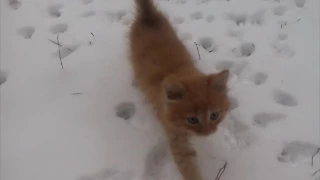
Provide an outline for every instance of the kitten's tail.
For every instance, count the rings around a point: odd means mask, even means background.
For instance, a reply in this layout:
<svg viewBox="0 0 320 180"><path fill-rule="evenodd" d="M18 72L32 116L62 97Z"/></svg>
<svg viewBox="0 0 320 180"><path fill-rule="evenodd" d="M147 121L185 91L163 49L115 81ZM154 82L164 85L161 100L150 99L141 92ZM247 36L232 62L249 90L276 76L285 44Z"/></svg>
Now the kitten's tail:
<svg viewBox="0 0 320 180"><path fill-rule="evenodd" d="M160 20L161 22L161 15L159 11L156 8L152 1L153 0L135 0L135 1L137 8L137 15L136 20L146 25L152 26L157 24Z"/></svg>

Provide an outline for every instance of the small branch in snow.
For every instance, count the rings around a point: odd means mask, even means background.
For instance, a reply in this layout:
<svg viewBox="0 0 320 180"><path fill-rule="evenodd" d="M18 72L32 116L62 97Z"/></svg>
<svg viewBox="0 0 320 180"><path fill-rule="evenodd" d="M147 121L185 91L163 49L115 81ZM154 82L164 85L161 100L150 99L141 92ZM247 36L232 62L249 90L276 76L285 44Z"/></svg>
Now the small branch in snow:
<svg viewBox="0 0 320 180"><path fill-rule="evenodd" d="M59 57L62 69L64 69L61 56L60 46L61 46L59 42L59 33L57 36L57 42L59 53Z"/></svg>
<svg viewBox="0 0 320 180"><path fill-rule="evenodd" d="M224 166L221 168L220 168L216 177L215 180L220 180L221 177L225 170L227 166L227 161Z"/></svg>
<svg viewBox="0 0 320 180"><path fill-rule="evenodd" d="M198 45L195 41L194 43L197 49L199 60L201 60L201 56L200 55L198 46L199 44Z"/></svg>
<svg viewBox="0 0 320 180"><path fill-rule="evenodd" d="M316 153L312 155L312 162L311 163L313 167L314 164L314 157L320 152L320 148L318 148L316 152L314 152Z"/></svg>
<svg viewBox="0 0 320 180"><path fill-rule="evenodd" d="M48 39L49 41L61 47L62 45L61 44L54 41L50 39ZM73 52L70 48L66 48L70 51Z"/></svg>
<svg viewBox="0 0 320 180"><path fill-rule="evenodd" d="M312 176L316 175L319 171L320 173L320 170L318 170L312 174Z"/></svg>
<svg viewBox="0 0 320 180"><path fill-rule="evenodd" d="M286 21L283 23L281 23L281 28L282 28L288 24L288 22ZM302 19L299 18L298 20L290 22L291 23L298 22Z"/></svg>
<svg viewBox="0 0 320 180"><path fill-rule="evenodd" d="M91 34L94 38L94 35L91 31Z"/></svg>

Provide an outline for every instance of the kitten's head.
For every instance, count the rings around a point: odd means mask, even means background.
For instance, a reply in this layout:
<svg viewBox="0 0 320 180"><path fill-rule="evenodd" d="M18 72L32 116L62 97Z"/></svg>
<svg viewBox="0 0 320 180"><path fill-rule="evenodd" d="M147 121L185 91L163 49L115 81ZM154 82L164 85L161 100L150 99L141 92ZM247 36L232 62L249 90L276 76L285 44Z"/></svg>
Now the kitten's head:
<svg viewBox="0 0 320 180"><path fill-rule="evenodd" d="M185 131L189 133L201 136L205 136L215 132L217 127L224 118L229 109L229 99L227 93L227 84L229 73L228 69L218 73L214 74L195 76L179 78L174 76L168 77L164 80L163 85L165 104L165 119L170 126L175 129Z"/></svg>

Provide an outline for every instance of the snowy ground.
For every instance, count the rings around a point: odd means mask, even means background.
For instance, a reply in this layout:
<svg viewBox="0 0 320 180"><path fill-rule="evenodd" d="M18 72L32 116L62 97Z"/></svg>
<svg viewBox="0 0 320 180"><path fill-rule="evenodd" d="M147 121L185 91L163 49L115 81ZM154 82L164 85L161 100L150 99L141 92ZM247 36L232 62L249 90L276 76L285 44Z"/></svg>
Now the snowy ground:
<svg viewBox="0 0 320 180"><path fill-rule="evenodd" d="M1 180L144 180L150 176L156 179L180 179L171 158L161 140L161 135L154 117L139 91L132 84L132 75L127 57L127 32L134 12L133 0L1 0L1 66L0 70L1 110ZM226 68L231 69L230 90L233 104L232 111L217 133L205 139L194 139L200 156L199 161L207 180L214 180L220 168L227 162L227 166L220 180L310 180L318 178L320 174L311 175L320 168L319 155L315 155L313 167L310 159L319 146L319 0L158 0L157 4L168 16L176 28L180 36L191 51L198 66L205 72L216 72ZM58 33L64 70L61 68L57 43ZM197 50L198 46L200 59Z"/></svg>

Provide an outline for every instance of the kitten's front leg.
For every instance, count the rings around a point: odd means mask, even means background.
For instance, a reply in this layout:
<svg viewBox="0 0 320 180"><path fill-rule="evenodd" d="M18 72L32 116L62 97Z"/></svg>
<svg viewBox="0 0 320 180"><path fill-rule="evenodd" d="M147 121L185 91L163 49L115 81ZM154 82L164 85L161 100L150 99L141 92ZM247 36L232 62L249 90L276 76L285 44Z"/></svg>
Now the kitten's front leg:
<svg viewBox="0 0 320 180"><path fill-rule="evenodd" d="M189 142L189 138L187 135L183 135L179 134L180 135L171 135L171 137L169 137L169 142L171 151L175 162L184 180L202 180L196 160L196 153L194 149L190 146Z"/></svg>

